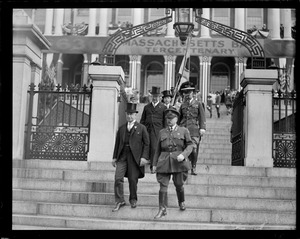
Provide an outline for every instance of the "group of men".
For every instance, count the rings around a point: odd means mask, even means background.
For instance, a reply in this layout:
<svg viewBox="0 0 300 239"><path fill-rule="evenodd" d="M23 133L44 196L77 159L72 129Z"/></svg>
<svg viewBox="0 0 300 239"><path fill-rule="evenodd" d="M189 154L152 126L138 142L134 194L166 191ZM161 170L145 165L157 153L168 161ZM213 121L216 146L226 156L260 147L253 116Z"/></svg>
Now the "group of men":
<svg viewBox="0 0 300 239"><path fill-rule="evenodd" d="M139 124L136 120L137 111L136 104L131 103L127 103L126 114L127 123L121 126L117 133L112 162L113 166L116 167L114 189L116 205L113 211L117 211L126 204L124 198L123 186L124 182L124 177L128 177L129 187L129 201L132 208L135 208L137 203L137 187L138 179L144 177L145 173L145 165L150 164L150 169L152 174L156 173L157 180L160 185L159 196L159 211L154 219L160 218L166 215L167 203L167 190L171 175L176 189L177 197L180 210L185 210L183 185L187 178L189 169L192 175L197 175L196 167L200 140L206 130L204 109L202 103L194 97L195 89L188 82L182 86L180 91L183 96L183 101L178 111L171 103L173 95L169 90L161 92L159 87L152 87L152 101L144 107ZM162 92L162 101L160 101L160 96Z"/></svg>

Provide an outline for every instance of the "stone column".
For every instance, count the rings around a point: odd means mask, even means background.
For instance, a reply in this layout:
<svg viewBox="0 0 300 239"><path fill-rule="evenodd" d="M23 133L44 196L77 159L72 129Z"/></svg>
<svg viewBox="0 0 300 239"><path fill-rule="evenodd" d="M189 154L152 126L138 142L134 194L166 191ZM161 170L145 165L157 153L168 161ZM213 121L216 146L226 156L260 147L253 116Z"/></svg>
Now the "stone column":
<svg viewBox="0 0 300 239"><path fill-rule="evenodd" d="M55 26L55 30L54 34L57 35L62 35L62 29L64 14L64 9L56 9L56 13Z"/></svg>
<svg viewBox="0 0 300 239"><path fill-rule="evenodd" d="M291 40L293 39L291 35L291 9L280 9L280 13L282 21L282 23L284 27L284 38L282 39L287 40Z"/></svg>
<svg viewBox="0 0 300 239"><path fill-rule="evenodd" d="M143 23L143 18L142 20L143 14L143 8L133 8L133 26L139 25Z"/></svg>
<svg viewBox="0 0 300 239"><path fill-rule="evenodd" d="M245 8L236 8L235 11L235 28L240 30L245 31Z"/></svg>
<svg viewBox="0 0 300 239"><path fill-rule="evenodd" d="M210 37L210 32L209 28L206 27L201 25L201 36L199 37L204 38L210 38L211 36ZM203 10L202 17L210 20L210 8L203 8Z"/></svg>
<svg viewBox="0 0 300 239"><path fill-rule="evenodd" d="M89 65L88 54L83 54L84 58L84 60L82 70L82 87L85 83L88 87L88 73Z"/></svg>
<svg viewBox="0 0 300 239"><path fill-rule="evenodd" d="M205 56L201 56L199 57L200 61L200 79L199 81L200 91L202 95L202 99L206 104L207 100L207 97L209 89L210 79L211 58L212 57Z"/></svg>
<svg viewBox="0 0 300 239"><path fill-rule="evenodd" d="M281 39L280 36L280 9L276 8L270 8L272 9L268 9L268 24L267 26L270 31L271 39L275 40L276 39Z"/></svg>
<svg viewBox="0 0 300 239"><path fill-rule="evenodd" d="M60 53L59 56L57 63L56 70L57 70L56 75L57 84L58 84L62 85L62 81L63 69L63 64L64 64L62 60L62 53Z"/></svg>
<svg viewBox="0 0 300 239"><path fill-rule="evenodd" d="M53 9L46 9L46 13L45 26L44 35L52 35L52 31L53 19Z"/></svg>
<svg viewBox="0 0 300 239"><path fill-rule="evenodd" d="M100 8L100 14L99 31L99 36L108 36L108 9L106 8Z"/></svg>
<svg viewBox="0 0 300 239"><path fill-rule="evenodd" d="M87 36L95 36L96 26L96 10L98 9L94 8L90 8L89 11L89 21L88 32Z"/></svg>
<svg viewBox="0 0 300 239"><path fill-rule="evenodd" d="M234 88L239 91L241 90L240 81L241 83L241 76L244 71L245 67L244 64L245 58L241 57L235 57L235 83Z"/></svg>
<svg viewBox="0 0 300 239"><path fill-rule="evenodd" d="M12 155L13 159L24 159L24 151L25 127L27 115L28 103L28 90L31 82L37 82L39 78L42 59L42 50L46 51L50 49L50 43L35 25L32 25L31 21L27 14L23 10L19 11L13 11L13 69L13 80L12 78L13 86L13 119L12 124L13 128L12 141L12 147L13 151Z"/></svg>
<svg viewBox="0 0 300 239"><path fill-rule="evenodd" d="M93 81L93 85L92 106L91 113L90 136L90 141L88 157L88 161L106 161L108 162L112 160L116 134L119 127L118 122L119 117L118 112L119 106L117 100L120 90L120 86L124 80L124 73L121 66L112 66L90 65L89 70L89 75Z"/></svg>
<svg viewBox="0 0 300 239"><path fill-rule="evenodd" d="M175 57L177 56L168 55L166 56L164 56L165 63L164 61L165 67L165 90L170 90L173 85L174 87L175 78L174 80L173 73L173 65L175 62Z"/></svg>
<svg viewBox="0 0 300 239"><path fill-rule="evenodd" d="M272 86L276 81L278 73L277 70L266 70L246 69L241 77L243 78L241 85L244 89L245 99L246 97L246 103L244 111L244 121L245 143L245 166L250 167L273 167L272 148L272 122L273 124L272 115Z"/></svg>

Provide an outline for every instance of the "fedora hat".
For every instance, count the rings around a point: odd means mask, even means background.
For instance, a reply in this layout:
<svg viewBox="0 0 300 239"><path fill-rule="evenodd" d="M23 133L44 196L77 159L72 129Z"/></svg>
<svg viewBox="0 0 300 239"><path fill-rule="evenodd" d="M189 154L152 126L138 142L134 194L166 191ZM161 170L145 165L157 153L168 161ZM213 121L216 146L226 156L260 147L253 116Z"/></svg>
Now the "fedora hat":
<svg viewBox="0 0 300 239"><path fill-rule="evenodd" d="M152 90L150 93L153 95L159 95L160 93L160 87L156 87L154 86L153 85Z"/></svg>
<svg viewBox="0 0 300 239"><path fill-rule="evenodd" d="M127 107L125 111L125 112L130 113L138 113L137 109L136 111L137 104L131 103L127 103Z"/></svg>
<svg viewBox="0 0 300 239"><path fill-rule="evenodd" d="M161 97L165 98L163 97L168 97L168 96L172 98L173 96L170 90L164 90L166 91L162 91L163 96Z"/></svg>
<svg viewBox="0 0 300 239"><path fill-rule="evenodd" d="M196 88L192 86L191 82L187 81L189 82L186 82L181 85L181 89L179 90L184 91L194 91L195 89Z"/></svg>
<svg viewBox="0 0 300 239"><path fill-rule="evenodd" d="M167 108L164 112L165 113L165 117L169 119L173 119L174 117L178 117L179 119L180 114L176 109L175 107L169 107L171 108Z"/></svg>

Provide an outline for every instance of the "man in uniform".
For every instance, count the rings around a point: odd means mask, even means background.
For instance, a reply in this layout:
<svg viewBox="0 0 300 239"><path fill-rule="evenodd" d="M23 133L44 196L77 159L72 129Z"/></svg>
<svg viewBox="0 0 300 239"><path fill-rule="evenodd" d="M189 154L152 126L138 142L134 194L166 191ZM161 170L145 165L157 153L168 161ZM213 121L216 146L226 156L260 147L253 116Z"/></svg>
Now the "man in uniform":
<svg viewBox="0 0 300 239"><path fill-rule="evenodd" d="M201 138L204 134L206 129L206 125L205 112L202 103L195 99L194 99L193 95L194 87L191 87L190 82L187 82L182 85L181 89L182 95L183 93L184 100L180 107L179 111L180 115L179 121L179 125L185 127L189 130L192 140L194 144L192 153L191 153L189 158L191 162L192 167L191 172L192 175L197 175L196 171L196 167L198 155L199 145Z"/></svg>
<svg viewBox="0 0 300 239"><path fill-rule="evenodd" d="M188 175L188 171L191 167L188 161L188 157L194 146L187 128L178 126L177 123L179 116L179 112L173 107L172 107L165 110L165 112L167 127L160 131L156 150L153 161L153 168L156 173L156 178L160 185L159 196L159 211L155 217L156 220L167 214L167 208L168 202L167 195L168 187L171 175L175 186L179 207L182 211L186 209L184 203L185 199L184 194L184 187L183 187Z"/></svg>
<svg viewBox="0 0 300 239"><path fill-rule="evenodd" d="M113 155L112 165L116 167L115 176L114 190L116 205L112 212L118 211L121 207L125 205L123 185L124 185L124 177L128 177L130 195L129 196L129 200L132 208L136 208L137 198L137 188L138 178L144 178L144 166L148 163L149 153L149 136L145 126L141 124L136 121L136 115L139 111L136 111L136 104L131 103L127 103L126 116L127 123L120 127L117 133L115 145Z"/></svg>
<svg viewBox="0 0 300 239"><path fill-rule="evenodd" d="M164 111L167 107L159 100L160 96L160 88L158 87L152 87L152 92L151 90L152 98L152 102L151 102L144 107L140 122L141 124L145 125L149 134L150 140L150 167L151 173L154 173L153 170L152 164L158 138L159 131L164 128Z"/></svg>

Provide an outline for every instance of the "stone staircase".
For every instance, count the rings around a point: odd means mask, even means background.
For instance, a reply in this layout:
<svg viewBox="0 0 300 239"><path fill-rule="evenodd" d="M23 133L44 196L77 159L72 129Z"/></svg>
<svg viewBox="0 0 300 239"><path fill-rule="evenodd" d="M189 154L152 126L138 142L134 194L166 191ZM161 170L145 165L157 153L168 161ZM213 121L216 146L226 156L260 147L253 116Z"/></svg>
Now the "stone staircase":
<svg viewBox="0 0 300 239"><path fill-rule="evenodd" d="M126 205L117 212L112 212L114 205L113 185L114 181L114 169L110 162L85 162L42 160L13 160L13 230L58 230L81 229L85 230L110 229L162 229L187 230L191 229L230 230L252 229L263 230L293 230L296 226L296 170L284 168L261 168L230 166L231 149L230 144L230 117L222 109L220 118L207 118L207 131L201 142L197 168L198 176L189 175L185 187L186 211L179 211L176 194L172 181L170 182L168 215L158 220L153 219L158 210L158 195L159 187L154 174L150 174L147 166L145 178L139 180L138 187L138 205L136 209L131 208L128 201L129 193L127 179L124 186Z"/></svg>

